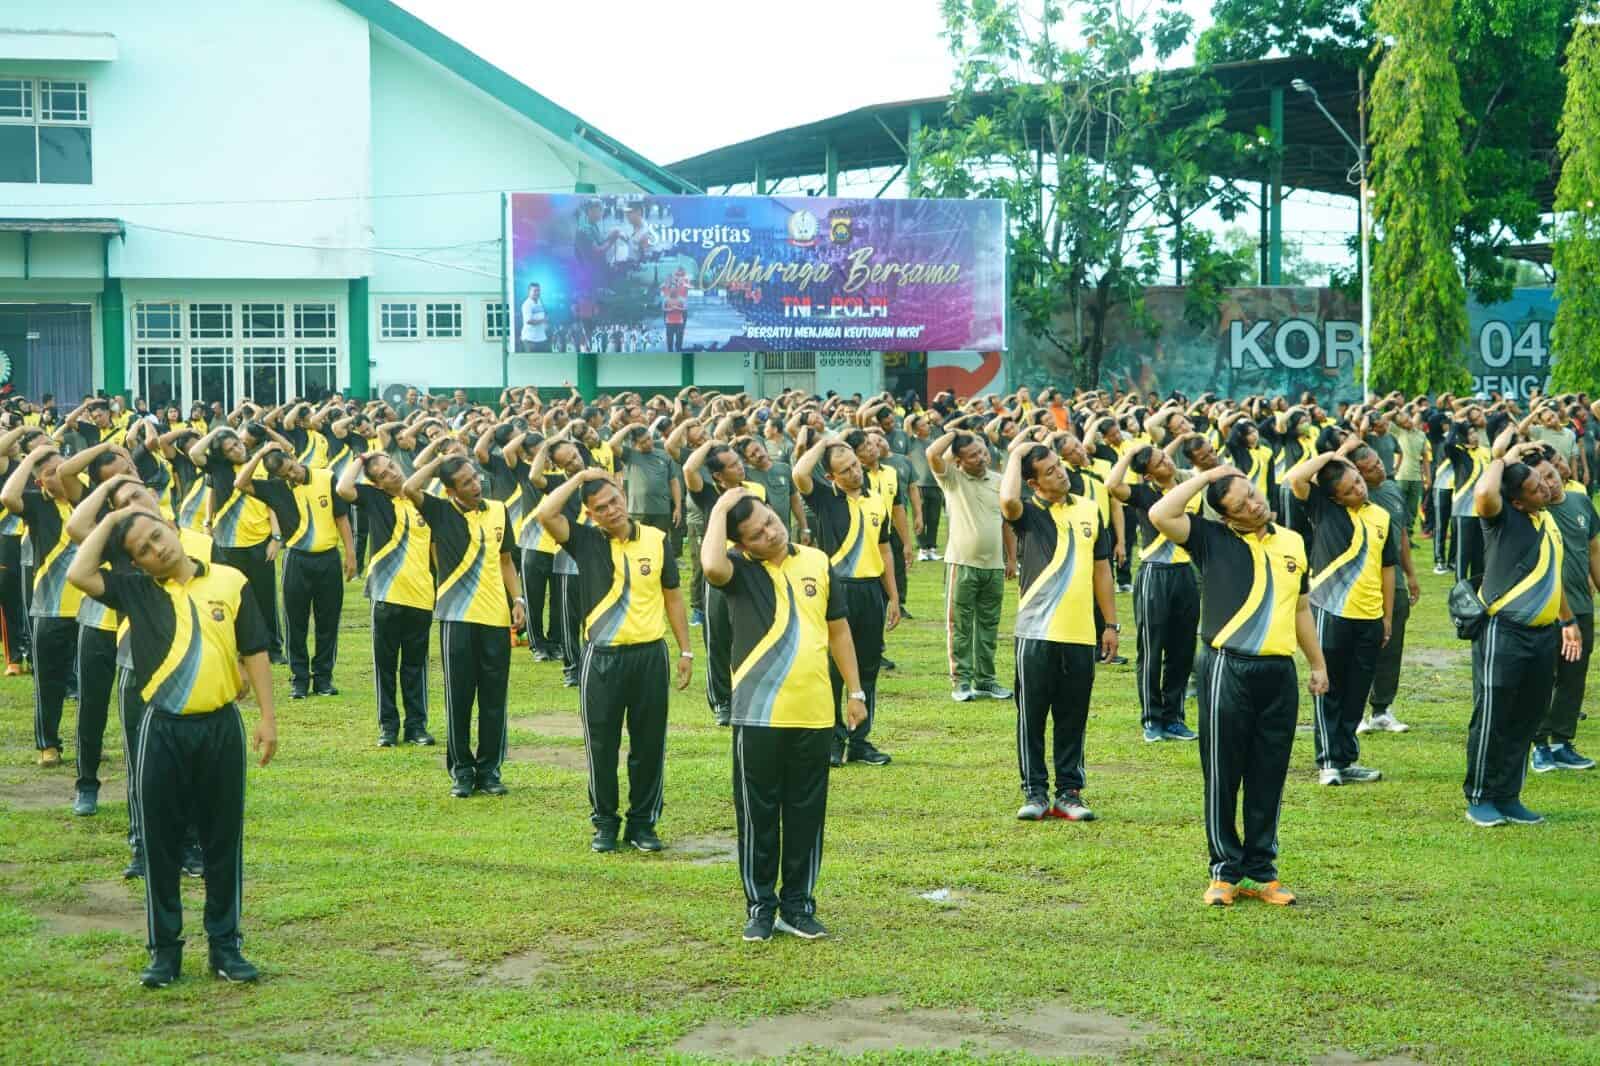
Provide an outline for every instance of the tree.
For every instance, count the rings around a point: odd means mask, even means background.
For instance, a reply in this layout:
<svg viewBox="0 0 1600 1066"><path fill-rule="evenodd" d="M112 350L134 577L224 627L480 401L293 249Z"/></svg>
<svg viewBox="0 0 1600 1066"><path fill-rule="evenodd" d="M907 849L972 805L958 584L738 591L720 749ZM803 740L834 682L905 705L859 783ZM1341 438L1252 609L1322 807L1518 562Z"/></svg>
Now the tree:
<svg viewBox="0 0 1600 1066"><path fill-rule="evenodd" d="M1551 375L1552 386L1560 390L1600 393L1600 206L1600 77L1600 4L1592 4L1575 31L1566 56L1567 95L1561 121L1562 171L1555 198L1556 221L1554 251L1557 305L1552 342L1555 360Z"/></svg>
<svg viewBox="0 0 1600 1066"><path fill-rule="evenodd" d="M1282 243L1281 262L1281 284L1299 286L1324 283L1329 275L1329 267L1308 257L1301 242L1291 237L1285 237ZM1238 225L1225 230L1221 236L1223 248L1244 265L1246 278L1254 273L1260 260L1260 237Z"/></svg>
<svg viewBox="0 0 1600 1066"><path fill-rule="evenodd" d="M1050 357L1044 373L1088 386L1098 383L1108 314L1121 305L1153 336L1158 326L1145 310L1143 288L1157 281L1168 235L1180 246L1190 284L1209 291L1237 283L1244 276L1235 263L1189 220L1211 202L1226 219L1240 210L1241 194L1214 178L1222 161L1264 151L1256 138L1224 130L1220 88L1202 69L1158 74L1138 69L1150 56L1162 63L1191 40L1192 22L1176 0L1136 5L1126 0L1039 0L1026 11L1018 0L943 0L945 35L958 68L944 124L924 135L918 192L947 197L991 196L1007 203L1010 296L1014 319ZM1064 44L1067 15L1077 20L1082 46Z"/></svg>
<svg viewBox="0 0 1600 1066"><path fill-rule="evenodd" d="M1460 356L1468 330L1465 290L1451 239L1467 205L1459 129L1462 110L1456 72L1450 57L1451 9L1437 0L1376 0L1373 11L1380 33L1391 42L1384 51L1371 91L1374 222L1383 232L1372 263L1373 316L1372 341L1375 386L1381 393L1395 388L1406 394L1455 388L1468 378Z"/></svg>
<svg viewBox="0 0 1600 1066"><path fill-rule="evenodd" d="M1540 189L1550 179L1555 116L1560 112L1563 86L1558 62L1581 0L1438 0L1435 5L1450 21L1449 49L1458 75L1463 109L1460 124L1468 206L1458 222L1454 240L1469 289L1481 303L1506 300L1517 278L1505 255L1511 245L1533 241L1543 232ZM1239 61L1279 54L1331 61L1352 71L1365 66L1371 84L1380 34L1373 21L1373 0L1213 0L1213 25L1201 38L1196 53L1208 62Z"/></svg>

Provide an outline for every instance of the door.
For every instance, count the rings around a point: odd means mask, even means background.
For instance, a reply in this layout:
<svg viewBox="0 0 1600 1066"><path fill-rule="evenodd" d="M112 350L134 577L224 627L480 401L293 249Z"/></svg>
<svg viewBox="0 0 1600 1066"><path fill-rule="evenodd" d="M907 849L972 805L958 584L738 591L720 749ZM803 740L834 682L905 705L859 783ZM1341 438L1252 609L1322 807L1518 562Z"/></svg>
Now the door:
<svg viewBox="0 0 1600 1066"><path fill-rule="evenodd" d="M21 393L36 400L46 393L54 394L62 410L71 410L92 388L92 308L87 304L12 304L0 306L0 347L10 355L13 365L12 379Z"/></svg>

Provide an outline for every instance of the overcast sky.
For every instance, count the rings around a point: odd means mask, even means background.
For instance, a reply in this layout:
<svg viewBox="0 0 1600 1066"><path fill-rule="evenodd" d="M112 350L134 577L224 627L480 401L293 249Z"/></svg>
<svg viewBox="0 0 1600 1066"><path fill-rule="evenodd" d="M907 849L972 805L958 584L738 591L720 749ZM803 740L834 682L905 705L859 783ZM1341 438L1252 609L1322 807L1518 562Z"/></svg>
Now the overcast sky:
<svg viewBox="0 0 1600 1066"><path fill-rule="evenodd" d="M404 7L538 91L663 166L713 148L869 105L948 93L952 64L943 39L939 0L808 0L803 6L746 0L694 0L649 4L636 0L583 0L579 3L507 3L503 0L397 0ZM1355 208L1301 203L1286 201L1285 231L1354 229ZM1314 245L1337 238L1320 232L1307 238L1309 256L1340 261L1342 250ZM1201 28L1208 23L1209 0L1182 0Z"/></svg>

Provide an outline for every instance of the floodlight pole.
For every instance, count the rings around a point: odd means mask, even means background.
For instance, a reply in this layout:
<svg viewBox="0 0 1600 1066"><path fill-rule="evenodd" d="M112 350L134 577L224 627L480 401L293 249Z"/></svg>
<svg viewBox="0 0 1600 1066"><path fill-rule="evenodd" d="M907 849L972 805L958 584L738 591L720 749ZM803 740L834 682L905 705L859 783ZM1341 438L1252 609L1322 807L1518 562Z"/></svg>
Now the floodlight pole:
<svg viewBox="0 0 1600 1066"><path fill-rule="evenodd" d="M1297 92L1309 95L1314 105L1357 153L1359 178L1358 186L1360 229L1359 267L1361 275L1362 303L1362 371L1363 403L1370 394L1371 352L1371 306L1369 256L1370 224L1371 207L1368 196L1368 165L1366 147L1364 85L1364 71L1358 73L1358 112L1360 120L1360 142L1355 141L1322 103L1316 89L1300 78L1294 79L1290 84Z"/></svg>

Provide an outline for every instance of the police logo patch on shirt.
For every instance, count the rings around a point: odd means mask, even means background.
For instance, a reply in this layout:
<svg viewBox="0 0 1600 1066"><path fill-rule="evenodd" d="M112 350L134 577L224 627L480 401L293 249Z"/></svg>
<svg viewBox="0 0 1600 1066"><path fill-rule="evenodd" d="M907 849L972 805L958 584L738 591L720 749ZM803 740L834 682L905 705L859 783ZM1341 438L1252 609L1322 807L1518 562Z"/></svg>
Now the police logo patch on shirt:
<svg viewBox="0 0 1600 1066"><path fill-rule="evenodd" d="M651 572L651 562L647 559L643 559L639 561L639 571L642 576L648 576Z"/></svg>
<svg viewBox="0 0 1600 1066"><path fill-rule="evenodd" d="M809 577L802 578L802 586L807 597L815 597L818 593L818 584L815 578Z"/></svg>
<svg viewBox="0 0 1600 1066"><path fill-rule="evenodd" d="M214 621L221 623L226 620L226 609L224 604L219 601L210 601L208 604L210 614Z"/></svg>
<svg viewBox="0 0 1600 1066"><path fill-rule="evenodd" d="M1080 528L1085 539L1093 538L1093 529L1092 524L1086 521L1080 523Z"/></svg>
<svg viewBox="0 0 1600 1066"><path fill-rule="evenodd" d="M1284 559L1286 569L1291 573L1295 572L1297 568L1297 564L1295 559L1291 557Z"/></svg>
<svg viewBox="0 0 1600 1066"><path fill-rule="evenodd" d="M318 498L318 505L324 509L329 508L329 497L323 496Z"/></svg>

